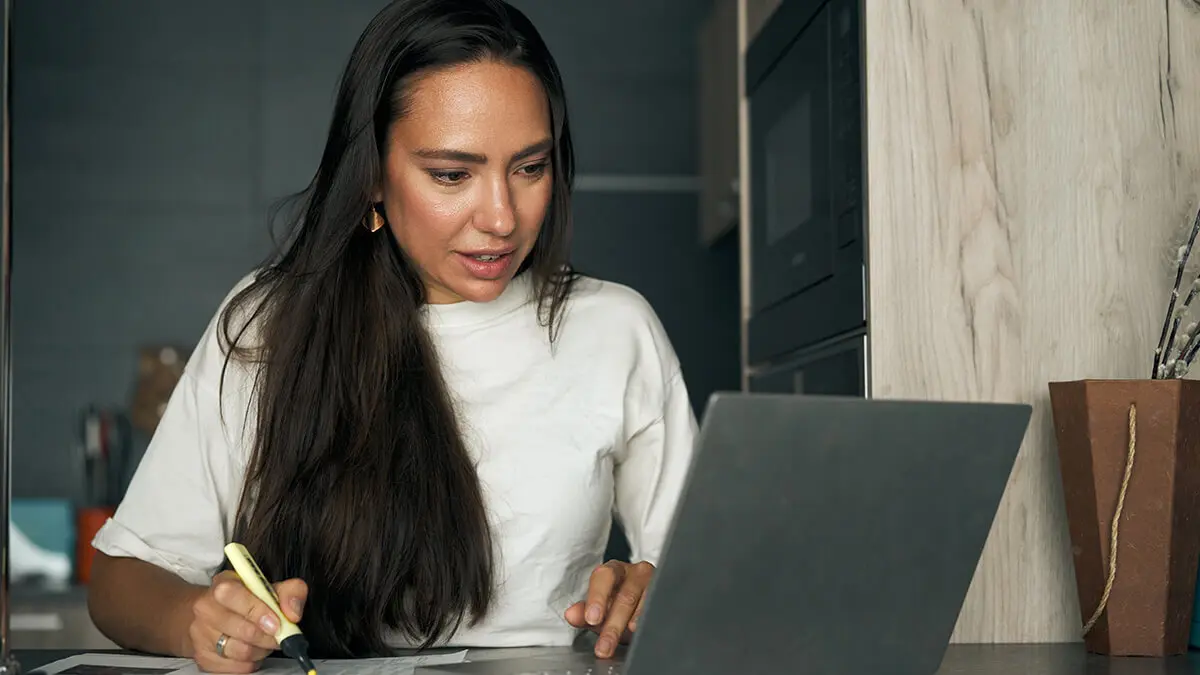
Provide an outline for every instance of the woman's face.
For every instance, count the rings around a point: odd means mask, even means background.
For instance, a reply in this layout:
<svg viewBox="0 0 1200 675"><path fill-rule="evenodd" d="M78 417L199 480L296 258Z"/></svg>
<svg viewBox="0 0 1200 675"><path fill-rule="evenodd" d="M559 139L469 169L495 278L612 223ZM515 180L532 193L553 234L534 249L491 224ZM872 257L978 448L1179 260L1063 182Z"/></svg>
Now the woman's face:
<svg viewBox="0 0 1200 675"><path fill-rule="evenodd" d="M500 295L532 248L538 236L552 194L552 136L548 101L540 82L526 70L501 63L486 61L428 73L411 83L409 112L391 126L385 158L385 177L376 201L382 201L389 226L426 284L428 302L438 305L462 301L487 302Z"/></svg>

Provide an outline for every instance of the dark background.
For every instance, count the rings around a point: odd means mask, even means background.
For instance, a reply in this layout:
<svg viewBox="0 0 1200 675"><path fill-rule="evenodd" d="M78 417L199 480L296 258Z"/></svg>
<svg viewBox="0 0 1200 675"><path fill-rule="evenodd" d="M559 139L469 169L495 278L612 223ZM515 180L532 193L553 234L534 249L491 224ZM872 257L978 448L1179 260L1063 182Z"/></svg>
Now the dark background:
<svg viewBox="0 0 1200 675"><path fill-rule="evenodd" d="M212 0L202 3L162 0L38 0L17 3L14 25L13 165L14 227L13 330L14 372L14 496L78 499L84 474L77 458L80 414L87 405L127 406L133 390L137 348L160 343L193 345L227 291L270 250L265 211L275 199L305 186L319 158L338 74L359 32L383 3L379 0ZM543 32L565 75L582 180L575 202L575 261L586 273L631 285L649 297L680 354L698 414L712 390L739 388L737 241L732 233L710 248L698 239L696 29L706 8L705 0L516 0Z"/></svg>

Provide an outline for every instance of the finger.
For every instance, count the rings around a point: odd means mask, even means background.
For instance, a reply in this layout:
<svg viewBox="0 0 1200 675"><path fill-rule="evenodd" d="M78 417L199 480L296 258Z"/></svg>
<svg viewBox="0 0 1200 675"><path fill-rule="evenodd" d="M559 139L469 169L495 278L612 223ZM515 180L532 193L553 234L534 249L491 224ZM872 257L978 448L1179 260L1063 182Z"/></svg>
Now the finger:
<svg viewBox="0 0 1200 675"><path fill-rule="evenodd" d="M628 629L631 633L636 632L638 623L643 611L646 597L646 593L644 591L638 602L632 618L628 625Z"/></svg>
<svg viewBox="0 0 1200 675"><path fill-rule="evenodd" d="M290 579L274 585L280 601L280 606L287 618L294 623L298 623L302 617L308 594L308 586L302 579Z"/></svg>
<svg viewBox="0 0 1200 675"><path fill-rule="evenodd" d="M248 675L257 671L262 665L258 663L224 660L207 652L195 656L194 660L199 670L203 673L237 675Z"/></svg>
<svg viewBox="0 0 1200 675"><path fill-rule="evenodd" d="M564 612L564 617L568 624L576 628L585 628L589 626L585 618L585 602L581 601L573 604Z"/></svg>
<svg viewBox="0 0 1200 675"><path fill-rule="evenodd" d="M215 608L211 608L212 626L232 636L260 646L265 645L262 640L246 633L246 629L232 617L237 617L254 627L273 642L275 633L279 627L279 619L269 607L253 595L240 580L227 578L214 581L211 591L214 599L219 606L227 611L222 613Z"/></svg>
<svg viewBox="0 0 1200 675"><path fill-rule="evenodd" d="M644 592L647 576L640 574L626 574L624 580L616 590L595 647L596 656L603 658L610 657L625 634L631 620Z"/></svg>
<svg viewBox="0 0 1200 675"><path fill-rule="evenodd" d="M618 561L609 561L596 568L591 576L586 603L585 620L588 626L597 626L604 620L610 600L615 589L619 588L625 577L626 573L624 565Z"/></svg>
<svg viewBox="0 0 1200 675"><path fill-rule="evenodd" d="M197 603L194 612L198 622L210 629L210 643L207 648L215 650L215 642L221 633L258 648L272 650L278 647L273 632L267 633L262 621L254 623L213 599ZM267 610L273 620L275 616ZM199 648L206 648L202 644Z"/></svg>
<svg viewBox="0 0 1200 675"><path fill-rule="evenodd" d="M221 634L213 628L201 623L194 623L192 631L192 642L195 650L194 659L203 671L217 673L249 673L258 669L265 658L269 655L269 651L257 648L235 638L227 638L221 654L217 653L216 646Z"/></svg>
<svg viewBox="0 0 1200 675"><path fill-rule="evenodd" d="M216 646L221 634L210 630L208 636L209 649L216 658L228 661L247 663L257 663L263 661L271 654L271 650L265 649L255 646L236 638L227 637L222 649L218 654Z"/></svg>

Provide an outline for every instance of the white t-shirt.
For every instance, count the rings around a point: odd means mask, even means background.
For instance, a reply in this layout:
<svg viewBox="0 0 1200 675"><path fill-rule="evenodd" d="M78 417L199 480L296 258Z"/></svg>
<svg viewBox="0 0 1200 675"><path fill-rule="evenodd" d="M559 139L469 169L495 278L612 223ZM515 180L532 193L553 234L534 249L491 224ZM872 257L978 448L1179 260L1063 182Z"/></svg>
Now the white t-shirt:
<svg viewBox="0 0 1200 675"><path fill-rule="evenodd" d="M697 427L675 353L654 311L640 294L620 284L584 278L575 284L552 352L545 326L539 325L530 282L522 274L493 302L426 306L424 317L434 338L448 386L456 399L467 446L476 463L498 550L499 581L494 604L483 621L462 629L446 645L497 647L570 644L576 633L562 618L566 607L584 598L590 573L603 559L614 508L631 544L633 560L657 564L691 458ZM253 437L253 406L247 406L251 371L233 361L226 375L223 401L217 402L224 357L218 319L213 319L193 354L118 510L93 539L94 547L110 556L135 557L168 569L191 583L207 585L223 561L223 548L231 535ZM397 635L389 640L396 647L409 646Z"/></svg>

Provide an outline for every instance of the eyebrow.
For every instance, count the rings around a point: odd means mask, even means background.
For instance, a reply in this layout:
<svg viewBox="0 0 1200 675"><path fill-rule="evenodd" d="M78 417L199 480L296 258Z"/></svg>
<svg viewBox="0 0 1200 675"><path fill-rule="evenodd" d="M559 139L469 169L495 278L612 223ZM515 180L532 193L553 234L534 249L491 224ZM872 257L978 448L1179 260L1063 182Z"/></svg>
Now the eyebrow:
<svg viewBox="0 0 1200 675"><path fill-rule="evenodd" d="M434 159L464 162L474 164L487 164L487 159L486 155L451 149L417 149L411 153L415 156L427 159ZM515 154L511 161L515 162L549 150L554 146L552 140L546 139L530 145Z"/></svg>

